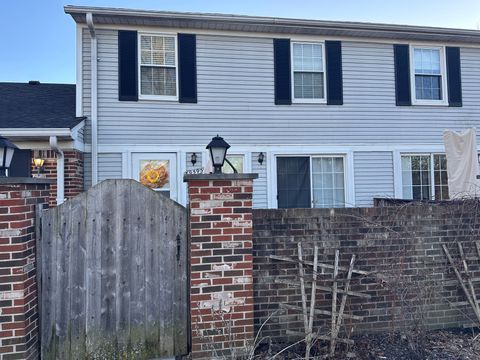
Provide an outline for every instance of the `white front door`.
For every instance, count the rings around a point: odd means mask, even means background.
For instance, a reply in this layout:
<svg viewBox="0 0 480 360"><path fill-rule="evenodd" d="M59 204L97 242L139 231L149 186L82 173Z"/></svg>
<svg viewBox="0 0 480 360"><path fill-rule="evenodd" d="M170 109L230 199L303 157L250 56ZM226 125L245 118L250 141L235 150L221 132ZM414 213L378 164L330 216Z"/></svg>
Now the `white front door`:
<svg viewBox="0 0 480 360"><path fill-rule="evenodd" d="M178 202L176 160L176 154L168 153L132 153L132 178L153 190L163 192L167 196Z"/></svg>

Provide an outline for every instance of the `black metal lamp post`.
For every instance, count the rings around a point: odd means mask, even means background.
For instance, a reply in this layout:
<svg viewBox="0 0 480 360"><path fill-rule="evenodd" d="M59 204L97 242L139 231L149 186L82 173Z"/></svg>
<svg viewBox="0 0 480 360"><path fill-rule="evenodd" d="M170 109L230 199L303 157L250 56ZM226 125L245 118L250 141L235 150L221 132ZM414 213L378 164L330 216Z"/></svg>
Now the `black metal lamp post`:
<svg viewBox="0 0 480 360"><path fill-rule="evenodd" d="M214 168L214 173L222 173L222 169L226 156L227 150L230 146L223 138L218 136L212 138L211 142L206 147L210 152L211 157Z"/></svg>
<svg viewBox="0 0 480 360"><path fill-rule="evenodd" d="M10 167L13 156L15 149L17 149L17 146L15 145L10 141L6 138L0 135L0 177L4 177L8 175L8 171Z"/></svg>

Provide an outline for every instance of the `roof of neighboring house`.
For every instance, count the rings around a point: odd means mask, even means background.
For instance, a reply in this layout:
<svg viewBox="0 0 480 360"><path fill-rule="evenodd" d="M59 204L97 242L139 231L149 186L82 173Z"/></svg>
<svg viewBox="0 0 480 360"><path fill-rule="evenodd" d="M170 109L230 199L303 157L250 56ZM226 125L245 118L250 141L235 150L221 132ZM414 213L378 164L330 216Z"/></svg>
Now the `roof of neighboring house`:
<svg viewBox="0 0 480 360"><path fill-rule="evenodd" d="M111 8L79 6L66 5L64 9L66 13L70 14L77 23L86 23L86 14L92 13L93 24L145 26L158 26L176 28L267 33L294 35L298 34L343 37L359 37L404 40L410 41L414 40L480 44L480 31L476 30L457 29L372 23L308 20L284 18L201 13L188 13Z"/></svg>
<svg viewBox="0 0 480 360"><path fill-rule="evenodd" d="M69 84L43 84L33 81L28 83L14 83L0 82L0 128L8 129L12 128L58 128L71 129L85 119L76 117L76 86Z"/></svg>

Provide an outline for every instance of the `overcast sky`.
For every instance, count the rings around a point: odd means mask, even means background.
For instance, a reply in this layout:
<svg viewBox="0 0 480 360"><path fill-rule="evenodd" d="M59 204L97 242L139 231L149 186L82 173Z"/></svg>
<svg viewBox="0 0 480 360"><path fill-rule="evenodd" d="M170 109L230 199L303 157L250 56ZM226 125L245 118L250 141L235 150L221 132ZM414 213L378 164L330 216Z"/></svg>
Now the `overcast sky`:
<svg viewBox="0 0 480 360"><path fill-rule="evenodd" d="M11 81L24 82L30 80L54 83L75 83L75 28L74 21L62 11L65 4L160 10L227 13L251 15L355 21L390 23L474 29L480 28L480 0L307 0L169 0L72 0L68 3L57 0L0 0L0 81Z"/></svg>

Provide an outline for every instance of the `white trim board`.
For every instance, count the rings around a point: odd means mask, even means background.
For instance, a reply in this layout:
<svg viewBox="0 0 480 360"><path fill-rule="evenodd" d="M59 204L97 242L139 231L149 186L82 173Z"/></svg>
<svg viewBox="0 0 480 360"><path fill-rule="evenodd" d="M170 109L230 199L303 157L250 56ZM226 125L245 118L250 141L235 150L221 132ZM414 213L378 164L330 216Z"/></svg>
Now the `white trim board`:
<svg viewBox="0 0 480 360"><path fill-rule="evenodd" d="M289 144L289 145L232 145L228 153L251 152L268 152L266 151L297 153L314 152L335 152L358 151L376 152L379 151L394 151L398 150L403 151L444 151L444 146L442 142L438 144L425 144L421 145L409 144L375 145L368 144L348 145L343 146L338 144L310 145ZM179 145L131 144L107 144L98 146L98 152L103 153L122 152L127 149L137 152L154 152L158 151L162 152L177 151L183 150L187 152L203 152L205 148L206 144L188 145ZM91 144L85 144L85 151L91 152Z"/></svg>
<svg viewBox="0 0 480 360"><path fill-rule="evenodd" d="M76 45L76 117L83 117L83 28L77 23L76 30L76 40L77 44Z"/></svg>
<svg viewBox="0 0 480 360"><path fill-rule="evenodd" d="M298 40L314 41L323 40L332 40L363 43L372 43L392 45L395 44L409 44L413 42L417 44L435 44L444 45L446 41L426 41L380 38L365 38L352 36L352 37L341 36L319 35L294 34L276 33L243 32L239 31L217 30L190 29L154 26L146 26L117 24L119 25L95 24L96 29L115 30L132 30L148 32L154 29L163 29L160 31L180 33L187 31L198 35L219 36L230 36L252 38L264 38L268 39L279 38L285 38L289 39L293 37ZM448 46L458 46L466 48L480 48L480 45L468 43L451 41ZM85 24L81 24L82 28L87 28Z"/></svg>

